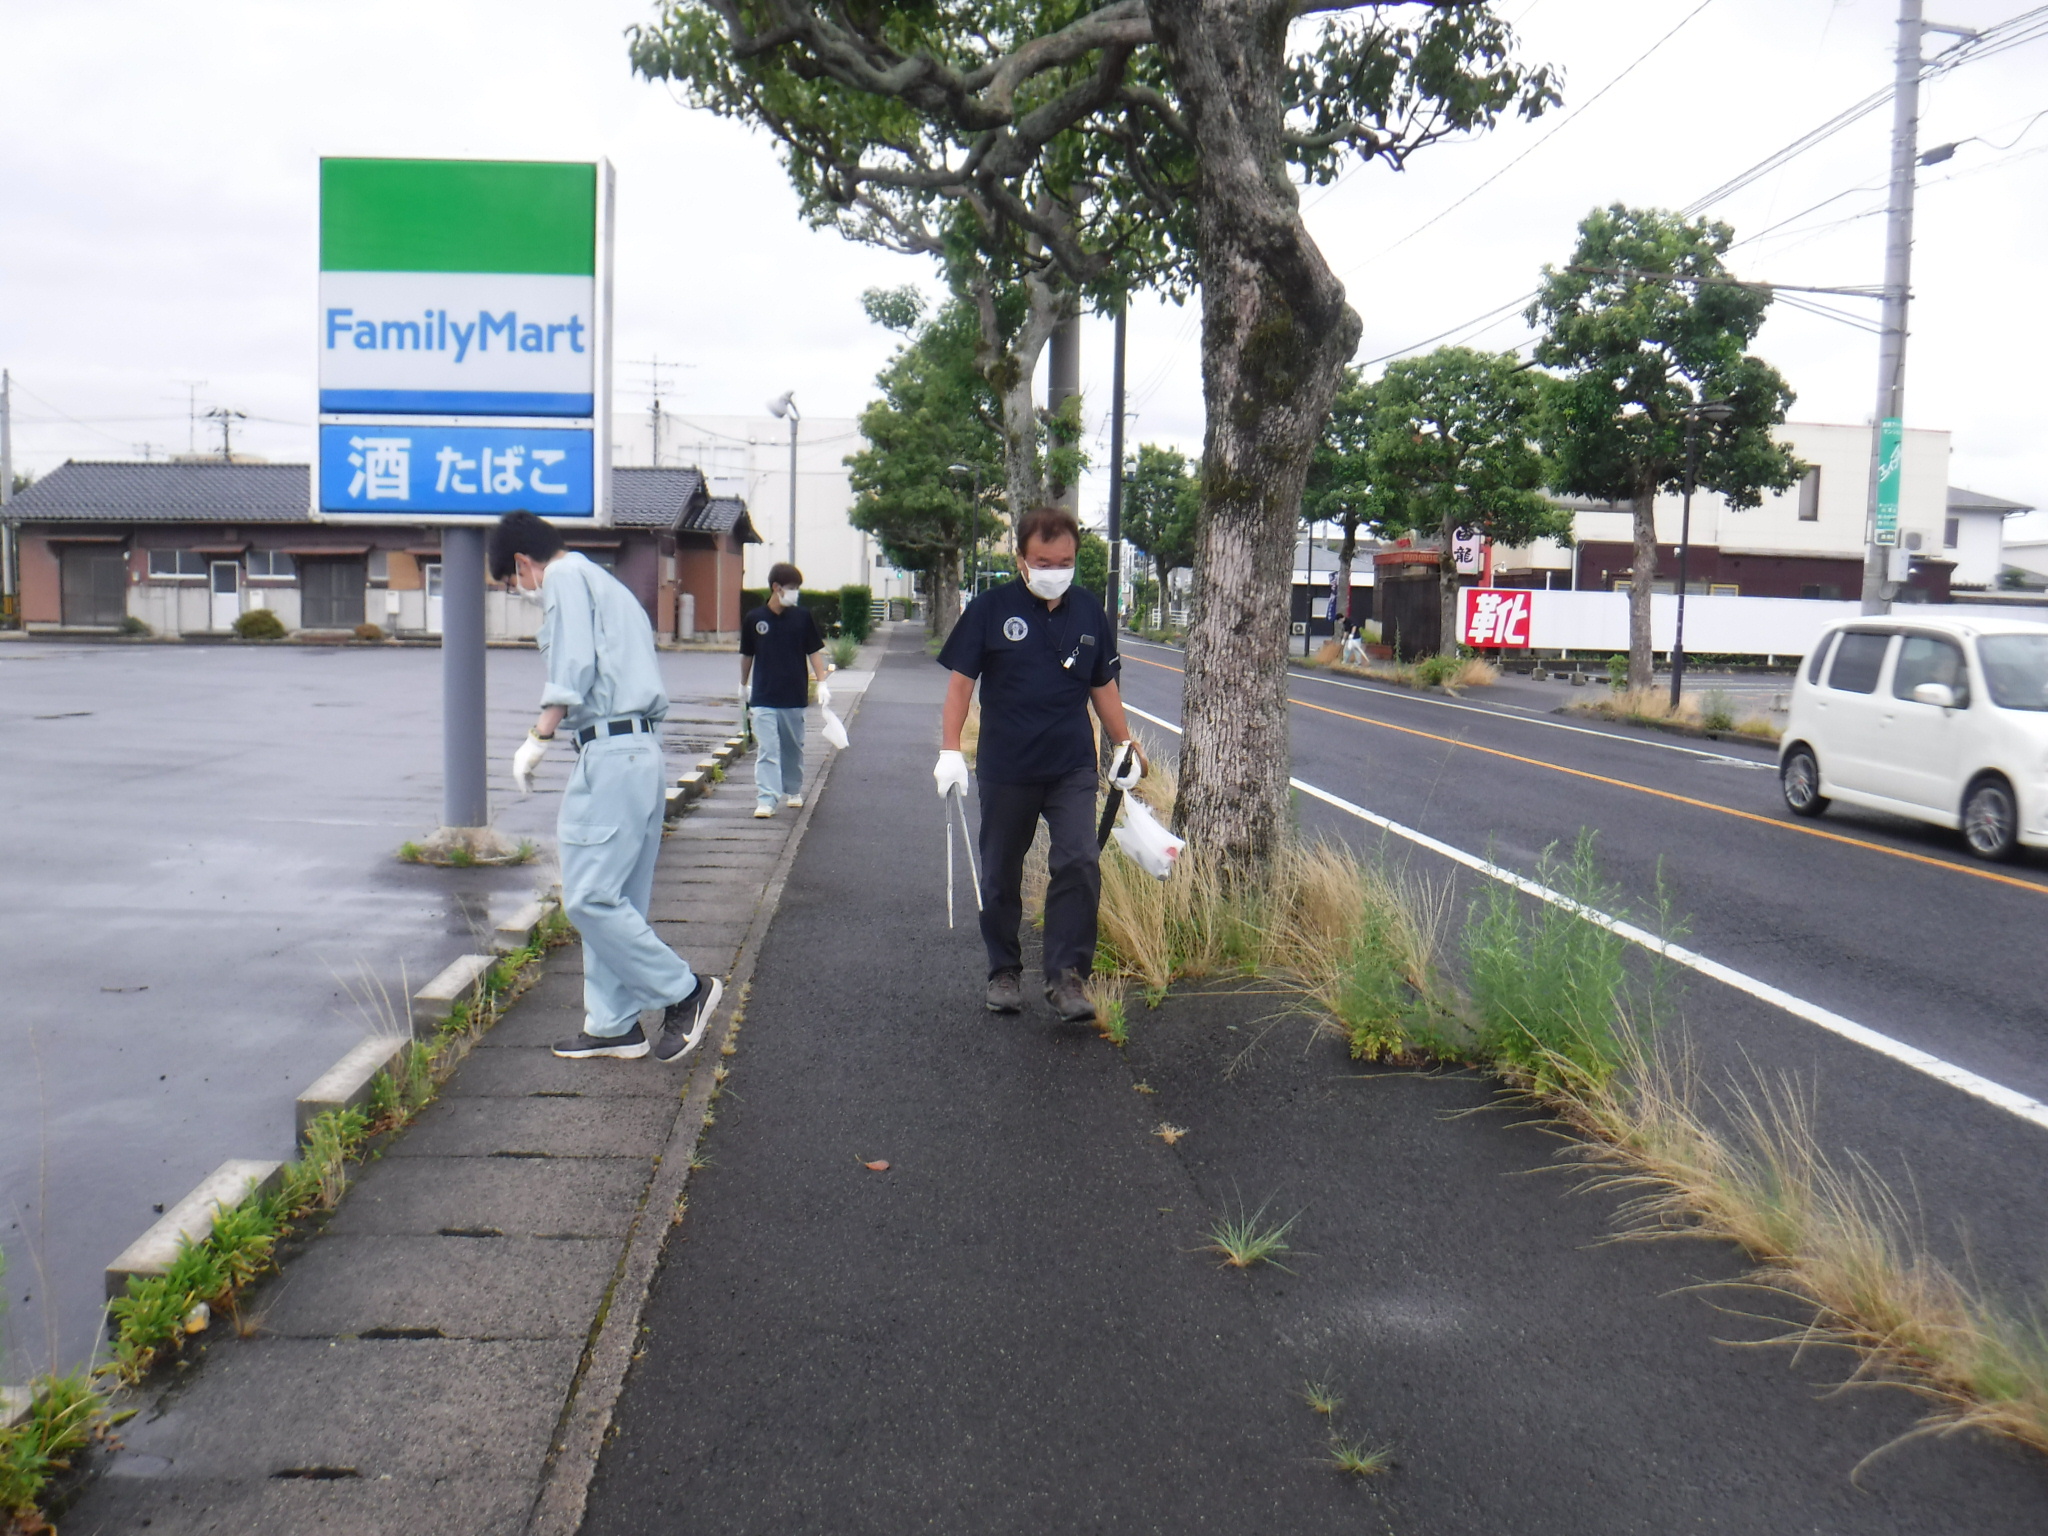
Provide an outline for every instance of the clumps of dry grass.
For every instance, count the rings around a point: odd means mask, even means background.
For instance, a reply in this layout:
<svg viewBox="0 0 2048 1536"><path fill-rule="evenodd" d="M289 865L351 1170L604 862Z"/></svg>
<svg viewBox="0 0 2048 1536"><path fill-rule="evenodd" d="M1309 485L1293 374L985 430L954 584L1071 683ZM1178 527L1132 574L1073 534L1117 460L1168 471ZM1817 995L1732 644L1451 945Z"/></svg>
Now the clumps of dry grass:
<svg viewBox="0 0 2048 1536"><path fill-rule="evenodd" d="M1764 715L1735 716L1729 696L1716 689L1703 696L1685 693L1674 711L1666 687L1621 690L1572 702L1567 712L1622 722L1738 734L1776 743L1783 732Z"/></svg>
<svg viewBox="0 0 2048 1536"><path fill-rule="evenodd" d="M1760 1081L1755 1090L1715 1094L1700 1087L1689 1057L1637 1047L1625 1069L1603 1084L1580 1083L1570 1095L1550 1099L1568 1125L1587 1137L1574 1154L1602 1170L1594 1185L1631 1194L1620 1216L1622 1238L1709 1237L1735 1242L1758 1266L1746 1282L1812 1308L1813 1320L1765 1343L1845 1345L1861 1358L1852 1381L1881 1381L1917 1392L1934 1405L1913 1434L1979 1429L2048 1451L2048 1330L2038 1315L2019 1316L1984 1296L1928 1252L1903 1202L1865 1162L1831 1160L1814 1132L1814 1104L1791 1080Z"/></svg>
<svg viewBox="0 0 2048 1536"><path fill-rule="evenodd" d="M1431 656L1414 663L1371 661L1361 664L1344 663L1336 651L1326 648L1326 654L1317 656L1317 664L1325 670L1410 688L1441 687L1453 693L1466 688L1490 686L1498 681L1501 672L1492 663L1477 657Z"/></svg>

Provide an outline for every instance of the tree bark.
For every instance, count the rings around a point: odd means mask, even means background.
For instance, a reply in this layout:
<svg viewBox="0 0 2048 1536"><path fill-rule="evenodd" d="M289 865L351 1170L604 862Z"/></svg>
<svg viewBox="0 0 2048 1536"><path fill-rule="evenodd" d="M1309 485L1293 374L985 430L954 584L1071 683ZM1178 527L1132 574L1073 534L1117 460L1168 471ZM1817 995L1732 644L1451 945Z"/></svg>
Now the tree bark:
<svg viewBox="0 0 2048 1536"><path fill-rule="evenodd" d="M1438 654L1445 656L1458 655L1458 574L1456 566L1455 533L1459 525L1451 514L1447 513L1442 517L1440 529L1441 549L1439 559L1439 635Z"/></svg>
<svg viewBox="0 0 2048 1536"><path fill-rule="evenodd" d="M1352 578L1357 548L1357 521L1347 518L1342 522L1343 534L1339 555L1339 590L1342 596L1342 614L1347 627L1356 627L1352 590Z"/></svg>
<svg viewBox="0 0 2048 1536"><path fill-rule="evenodd" d="M1006 498L1011 522L1045 498L1039 452L1039 420L1032 387L1037 362L1055 328L1075 310L1074 296L1043 272L1024 279L1027 307L1024 321L1014 336L1005 338L999 321L994 280L984 273L973 283L972 296L980 323L981 341L977 361L998 399L1001 416Z"/></svg>
<svg viewBox="0 0 2048 1536"><path fill-rule="evenodd" d="M949 636L961 613L962 551L957 547L942 552L932 572L931 632L942 640Z"/></svg>
<svg viewBox="0 0 2048 1536"><path fill-rule="evenodd" d="M1177 825L1199 856L1214 858L1234 881L1257 882L1288 833L1290 760L1285 659L1293 553L1309 459L1363 327L1303 224L1283 142L1284 46L1293 6L1286 0L1148 0L1155 34L1202 157L1195 200L1203 311L1202 362L1207 423L1193 609L1187 644Z"/></svg>
<svg viewBox="0 0 2048 1536"><path fill-rule="evenodd" d="M1656 483L1653 478L1640 483L1633 499L1634 543L1629 609L1629 649L1628 686L1631 690L1651 688L1654 683L1651 616L1658 549L1655 517Z"/></svg>

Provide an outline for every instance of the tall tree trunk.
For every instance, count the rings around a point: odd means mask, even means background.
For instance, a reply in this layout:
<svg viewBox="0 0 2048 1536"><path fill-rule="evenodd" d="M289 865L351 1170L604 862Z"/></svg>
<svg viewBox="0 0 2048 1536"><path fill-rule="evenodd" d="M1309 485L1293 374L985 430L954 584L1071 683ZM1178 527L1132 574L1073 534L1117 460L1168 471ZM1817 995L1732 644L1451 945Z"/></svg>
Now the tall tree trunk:
<svg viewBox="0 0 2048 1536"><path fill-rule="evenodd" d="M996 394L1000 408L1007 505L1011 522L1045 499L1039 448L1039 419L1032 387L1038 360L1054 330L1073 310L1074 296L1046 274L1031 275L1023 283L1028 303L1023 323L1012 337L1003 336L994 281L984 273L973 283L971 294L980 323L981 341L976 362Z"/></svg>
<svg viewBox="0 0 2048 1536"><path fill-rule="evenodd" d="M1629 608L1629 647L1628 688L1647 689L1654 685L1652 641L1652 598L1657 569L1658 546L1655 516L1656 484L1653 478L1640 482L1633 500L1634 549Z"/></svg>
<svg viewBox="0 0 2048 1536"><path fill-rule="evenodd" d="M1343 535L1339 553L1339 590L1342 600L1342 614L1347 627L1355 627L1356 622L1353 605L1352 580L1357 548L1356 519L1347 518L1342 521Z"/></svg>
<svg viewBox="0 0 2048 1536"><path fill-rule="evenodd" d="M1456 656L1459 650L1458 629L1458 574L1456 566L1455 534L1460 525L1450 513L1442 517L1440 529L1441 549L1439 559L1439 633L1438 654L1446 656Z"/></svg>
<svg viewBox="0 0 2048 1536"><path fill-rule="evenodd" d="M931 632L942 640L949 636L961 613L962 552L958 547L942 552L931 574L933 592L931 606L932 619Z"/></svg>
<svg viewBox="0 0 2048 1536"><path fill-rule="evenodd" d="M1200 855L1217 858L1233 879L1254 883L1266 872L1289 827L1290 760L1285 658L1294 545L1310 456L1363 327L1303 224L1282 141L1284 48L1292 7L1287 0L1148 0L1156 36L1194 137L1203 147L1196 210L1203 311L1202 359L1206 417L1202 515L1197 537L1193 610L1187 643L1177 825Z"/></svg>

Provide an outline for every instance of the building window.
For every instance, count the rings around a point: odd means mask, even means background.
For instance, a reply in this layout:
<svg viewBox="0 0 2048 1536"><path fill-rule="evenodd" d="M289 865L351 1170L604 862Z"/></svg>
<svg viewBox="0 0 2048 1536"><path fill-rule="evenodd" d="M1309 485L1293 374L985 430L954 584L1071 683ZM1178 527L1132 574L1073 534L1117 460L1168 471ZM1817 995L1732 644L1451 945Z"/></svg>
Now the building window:
<svg viewBox="0 0 2048 1536"><path fill-rule="evenodd" d="M1803 522L1816 522L1819 518L1820 496L1820 466L1809 466L1800 480L1798 490L1798 519Z"/></svg>
<svg viewBox="0 0 2048 1536"><path fill-rule="evenodd" d="M1740 596L1740 584L1726 583L1714 583L1709 585L1708 595L1717 596Z"/></svg>
<svg viewBox="0 0 2048 1536"><path fill-rule="evenodd" d="M149 553L149 575L156 579L194 579L206 577L209 561L199 553L189 550L151 549Z"/></svg>
<svg viewBox="0 0 2048 1536"><path fill-rule="evenodd" d="M281 551L268 551L252 550L246 554L246 566L249 577L253 579L291 579L295 573L291 554Z"/></svg>
<svg viewBox="0 0 2048 1536"><path fill-rule="evenodd" d="M1836 584L1806 584L1801 587L1800 595L1802 599L1819 600L1839 600L1840 590Z"/></svg>
<svg viewBox="0 0 2048 1536"><path fill-rule="evenodd" d="M581 547L577 551L593 564L609 573L615 573L619 554L616 548Z"/></svg>
<svg viewBox="0 0 2048 1536"><path fill-rule="evenodd" d="M389 567L390 551L382 549L373 549L367 556L367 579L372 584L386 584L389 580Z"/></svg>
<svg viewBox="0 0 2048 1536"><path fill-rule="evenodd" d="M1958 547L1960 519L1955 516L1950 516L1945 519L1943 534L1943 547L1947 549L1954 549Z"/></svg>

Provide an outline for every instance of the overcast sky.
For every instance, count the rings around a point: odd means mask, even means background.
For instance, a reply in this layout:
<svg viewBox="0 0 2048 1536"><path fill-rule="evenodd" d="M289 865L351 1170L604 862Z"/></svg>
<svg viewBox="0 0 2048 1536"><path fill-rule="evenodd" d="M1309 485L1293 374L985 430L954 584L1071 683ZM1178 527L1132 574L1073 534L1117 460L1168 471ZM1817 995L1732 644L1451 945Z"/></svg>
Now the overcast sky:
<svg viewBox="0 0 2048 1536"><path fill-rule="evenodd" d="M15 374L17 465L44 471L67 459L186 450L190 379L199 405L246 411L235 446L283 460L309 457L313 408L316 161L321 154L609 158L618 169L618 409L646 408L646 358L678 362L664 397L683 413L751 413L786 388L812 416L854 415L893 343L859 312L865 287L933 281L926 265L804 229L767 140L682 106L628 71L622 30L653 11L639 0L350 0L350 4L1 0L0 362ZM1605 201L1682 207L1889 81L1893 0L1504 0L1531 56L1563 67L1566 106L1547 118L1420 154L1403 174L1373 164L1308 197L1310 223L1366 322L1360 360L1407 351L1529 293L1544 262L1568 260L1578 219ZM2040 282L2048 209L2048 39L1953 71L1926 91L1922 147L1969 139L1950 161L1922 172L1906 419L1953 432L1955 484L2048 504ZM1747 240L1732 256L1741 275L1829 287L1879 281L1888 107L1712 209ZM1757 344L1798 391L1797 420L1865 421L1874 398L1876 338L1865 329L1778 305ZM1198 449L1202 430L1195 306L1138 305L1130 329L1131 437ZM1108 407L1109 328L1091 321L1083 347L1091 426ZM2024 9L2023 0L1941 0L1938 20L1983 27ZM1527 340L1517 312L1451 337L1505 350ZM1877 305L1846 297L1821 302L1868 321Z"/></svg>

